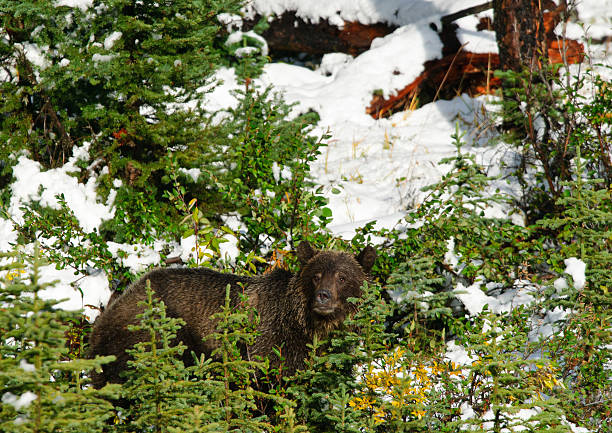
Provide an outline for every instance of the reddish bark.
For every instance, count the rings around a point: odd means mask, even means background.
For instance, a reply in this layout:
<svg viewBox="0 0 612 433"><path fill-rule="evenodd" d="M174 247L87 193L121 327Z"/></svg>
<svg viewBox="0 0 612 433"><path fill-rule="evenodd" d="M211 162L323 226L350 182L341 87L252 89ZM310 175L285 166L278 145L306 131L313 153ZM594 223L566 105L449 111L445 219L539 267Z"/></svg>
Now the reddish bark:
<svg viewBox="0 0 612 433"><path fill-rule="evenodd" d="M500 68L500 55L492 53L473 53L466 50L444 56L438 60L429 61L424 64L424 70L414 81L394 95L386 99L379 95L373 96L370 106L366 108L366 112L375 118L385 117L409 107L414 98L418 96L421 103L440 98L450 98L461 93L467 93L471 95L490 93L497 89L501 84L500 80L493 77L492 71ZM556 10L544 14L544 32L546 39L547 54L549 62L557 64L566 62L570 64L582 62L584 58L584 45L573 40L560 40L554 34L554 29L561 18L560 11Z"/></svg>
<svg viewBox="0 0 612 433"><path fill-rule="evenodd" d="M543 53L538 44L539 38L543 37L549 61L553 63L562 63L565 59L569 64L583 61L584 53L582 44L572 40L560 41L554 34L554 29L562 18L564 3L557 7L551 2L544 0L542 10L552 9L541 15L539 8L534 12L542 18L530 23L527 17L534 15L519 9L517 5L529 5L540 0L496 0L442 18L442 28L438 31L443 44L442 59L426 62L423 73L398 93L386 100L379 95L374 95L371 103L366 112L376 118L407 108L417 95L422 104L439 98L450 98L464 92L474 95L492 92L500 86L500 80L493 77L492 71L502 68L499 55L491 53L474 53L462 50L455 33L457 27L452 21L476 10L483 10L497 2L514 6L509 14L521 22L528 34L519 38L510 34L504 34L502 38L508 43L517 42L519 50L529 48L528 52L517 52L513 46L500 48L500 52L505 50L507 56L517 55L523 59L535 59ZM320 55L331 52L342 52L357 55L369 49L373 39L384 36L394 31L397 27L381 23L366 25L356 22L345 22L341 29L325 20L314 23L308 22L296 16L295 12L287 12L270 22L269 28L262 33L274 55L293 53L305 53L313 55ZM482 19L478 30L498 28L490 19ZM262 17L257 17L245 25L245 29L252 27Z"/></svg>
<svg viewBox="0 0 612 433"><path fill-rule="evenodd" d="M368 50L373 39L384 36L394 31L398 27L380 23L367 25L356 22L344 22L342 29L322 19L317 23L306 22L292 11L288 11L270 22L268 28L261 34L266 40L272 53L305 53L315 55L320 55L332 52L343 52L353 55L357 55ZM250 29L261 19L257 15L254 19L246 22L245 29Z"/></svg>
<svg viewBox="0 0 612 433"><path fill-rule="evenodd" d="M438 60L429 61L424 64L424 71L414 81L394 95L387 99L379 95L374 96L370 105L365 111L375 118L385 117L395 112L403 110L409 106L414 97L424 94L441 97L451 97L460 92L466 92L472 95L487 93L500 86L499 79L493 77L492 72L499 67L499 55L491 53L474 53L466 51L462 51L446 56ZM487 75L490 79L487 84Z"/></svg>

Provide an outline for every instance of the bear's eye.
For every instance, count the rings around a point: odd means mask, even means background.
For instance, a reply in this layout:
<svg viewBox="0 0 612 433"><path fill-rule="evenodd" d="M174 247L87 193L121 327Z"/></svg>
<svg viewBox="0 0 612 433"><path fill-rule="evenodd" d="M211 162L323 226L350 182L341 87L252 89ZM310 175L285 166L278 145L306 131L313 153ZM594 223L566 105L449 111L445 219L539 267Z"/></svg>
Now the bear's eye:
<svg viewBox="0 0 612 433"><path fill-rule="evenodd" d="M316 284L318 284L321 279L321 275L319 274L315 274L313 278L313 282Z"/></svg>
<svg viewBox="0 0 612 433"><path fill-rule="evenodd" d="M343 276L339 276L339 281L341 282L345 282L345 277Z"/></svg>

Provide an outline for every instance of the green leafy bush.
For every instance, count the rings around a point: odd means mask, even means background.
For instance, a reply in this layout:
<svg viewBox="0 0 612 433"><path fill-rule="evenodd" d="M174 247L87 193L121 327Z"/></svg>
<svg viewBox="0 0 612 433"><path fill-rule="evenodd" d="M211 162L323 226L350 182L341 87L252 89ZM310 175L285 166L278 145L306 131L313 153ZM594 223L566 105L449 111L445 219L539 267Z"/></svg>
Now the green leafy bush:
<svg viewBox="0 0 612 433"><path fill-rule="evenodd" d="M571 181L575 171L572 162L577 154L577 147L581 146L581 153L591 177L600 179L609 189L612 179L612 169L610 131L612 120L607 114L612 100L612 89L606 81L590 70L571 76L570 68L545 63L541 68L526 69L522 71L497 71L496 75L504 81L501 115L504 131L502 138L516 148L519 163L511 167L524 192L518 204L526 214L530 224L542 217L559 212L556 202L564 194L565 188L563 182ZM585 93L591 93L590 98L584 97Z"/></svg>
<svg viewBox="0 0 612 433"><path fill-rule="evenodd" d="M115 257L111 252L108 245L97 231L87 232L83 229L72 211L68 206L63 195L56 195L59 207L57 210L32 202L27 206L23 207L23 223L14 222L14 227L19 233L21 243L39 242L40 248L45 257L59 269L72 268L75 274L86 275L90 268L105 270L110 280L117 279L125 282L133 279L133 275L122 265L120 257Z"/></svg>

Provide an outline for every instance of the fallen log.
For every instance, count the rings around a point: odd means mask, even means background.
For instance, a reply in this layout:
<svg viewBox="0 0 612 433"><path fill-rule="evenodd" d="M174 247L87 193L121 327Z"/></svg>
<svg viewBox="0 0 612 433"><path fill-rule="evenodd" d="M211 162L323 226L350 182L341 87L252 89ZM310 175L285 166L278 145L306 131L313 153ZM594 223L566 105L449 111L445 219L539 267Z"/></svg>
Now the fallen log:
<svg viewBox="0 0 612 433"><path fill-rule="evenodd" d="M395 94L386 99L379 94L374 94L370 103L365 112L375 118L387 117L396 112L403 111L408 107L415 106L415 100L422 104L441 98L448 99L462 93L467 93L472 96L483 94L490 94L500 87L501 81L493 76L493 72L500 67L499 55L495 53L475 53L464 51L462 46L457 52L445 55L440 59L425 62L423 72L412 82ZM584 57L584 45L576 41L568 39L563 40L554 35L553 31L559 20L560 15L558 11L546 13L544 19L547 38L547 53L549 61L553 64L566 63L570 64L583 62Z"/></svg>
<svg viewBox="0 0 612 433"><path fill-rule="evenodd" d="M387 99L375 93L370 105L365 112L375 118L386 117L398 111L403 111L412 104L416 97L420 97L419 103L423 104L435 99L449 99L460 93L466 93L473 95L488 93L500 86L500 80L494 77L492 73L499 65L499 55L492 53L474 53L467 51L461 51L454 54L445 56L441 59L425 62L423 72L410 84Z"/></svg>
<svg viewBox="0 0 612 433"><path fill-rule="evenodd" d="M333 52L341 52L356 55L360 54L368 50L373 39L392 33L398 27L383 23L379 23L366 25L358 22L346 22L340 27L330 23L327 19L322 19L317 23L308 22L296 15L295 11L287 11L268 23L268 27L262 34L268 44L271 54L276 57L289 54L304 53L312 55L321 55ZM262 17L257 15L252 19L244 22L244 30L250 30Z"/></svg>

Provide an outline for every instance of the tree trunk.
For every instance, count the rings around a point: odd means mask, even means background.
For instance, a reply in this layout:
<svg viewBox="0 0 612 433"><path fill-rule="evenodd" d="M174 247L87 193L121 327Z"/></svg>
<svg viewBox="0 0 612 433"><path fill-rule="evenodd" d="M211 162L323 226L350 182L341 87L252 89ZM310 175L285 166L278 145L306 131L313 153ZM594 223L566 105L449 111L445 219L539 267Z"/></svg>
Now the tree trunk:
<svg viewBox="0 0 612 433"><path fill-rule="evenodd" d="M510 70L519 71L524 67L531 68L540 68L542 60L548 57L543 18L544 9L550 7L550 1L534 0L493 0L494 14L494 25L499 52L500 66L502 70Z"/></svg>

